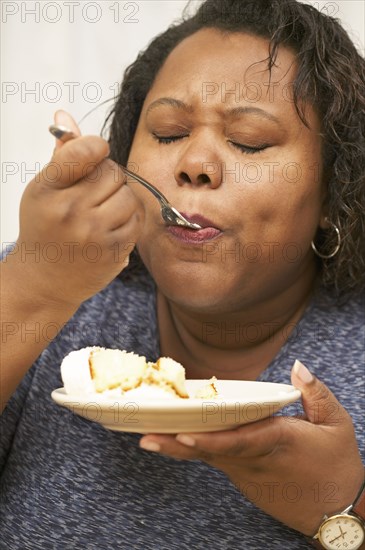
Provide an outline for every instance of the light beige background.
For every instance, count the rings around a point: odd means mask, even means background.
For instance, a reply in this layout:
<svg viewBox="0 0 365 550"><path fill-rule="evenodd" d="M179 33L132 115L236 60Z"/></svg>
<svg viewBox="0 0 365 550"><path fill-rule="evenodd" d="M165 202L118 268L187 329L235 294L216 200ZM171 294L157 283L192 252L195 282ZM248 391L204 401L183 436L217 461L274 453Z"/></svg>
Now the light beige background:
<svg viewBox="0 0 365 550"><path fill-rule="evenodd" d="M53 139L47 131L48 124L52 123L54 111L61 108L70 111L77 120L96 105L115 94L125 68L156 34L164 30L169 23L178 18L186 4L186 0L139 0L133 1L111 0L101 0L94 2L88 0L50 1L10 1L2 0L0 4L1 12L1 74L2 88L1 111L1 244L16 240L18 233L18 213L21 196L26 184L49 159L53 148ZM347 0L323 1L307 0L321 10L340 19L360 50L364 52L365 2L361 0ZM84 133L99 133L108 106L99 109L81 126ZM194 0L191 4L192 9L200 2Z"/></svg>

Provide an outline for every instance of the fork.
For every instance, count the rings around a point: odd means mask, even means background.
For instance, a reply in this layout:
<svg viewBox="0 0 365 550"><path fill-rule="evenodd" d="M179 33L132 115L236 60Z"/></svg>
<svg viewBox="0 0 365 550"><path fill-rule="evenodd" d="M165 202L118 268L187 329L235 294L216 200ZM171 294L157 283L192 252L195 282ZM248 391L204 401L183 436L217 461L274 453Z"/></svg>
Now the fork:
<svg viewBox="0 0 365 550"><path fill-rule="evenodd" d="M118 164L127 175L141 184L155 196L159 202L161 207L161 214L164 221L169 225L176 225L192 229L202 229L199 224L190 222L175 208L169 203L167 199L158 189L141 177L118 163ZM77 137L74 133L65 126L57 125L51 125L49 128L50 133L55 137L64 143Z"/></svg>

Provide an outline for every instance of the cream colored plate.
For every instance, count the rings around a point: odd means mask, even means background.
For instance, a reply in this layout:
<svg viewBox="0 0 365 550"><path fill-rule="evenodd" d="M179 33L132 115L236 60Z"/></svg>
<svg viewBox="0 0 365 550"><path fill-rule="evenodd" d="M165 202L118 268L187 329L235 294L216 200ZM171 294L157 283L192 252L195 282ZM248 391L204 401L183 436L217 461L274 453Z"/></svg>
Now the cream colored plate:
<svg viewBox="0 0 365 550"><path fill-rule="evenodd" d="M264 382L228 380L220 380L215 384L221 397L208 400L192 399L148 401L140 402L125 398L106 398L102 395L67 395L63 388L54 390L51 395L53 400L58 404L87 419L98 423L110 430L145 434L154 433L208 432L232 429L240 425L257 421L265 418L280 410L283 406L299 399L301 392L290 385ZM186 385L189 395L194 395L196 390L206 384L207 380L187 380Z"/></svg>

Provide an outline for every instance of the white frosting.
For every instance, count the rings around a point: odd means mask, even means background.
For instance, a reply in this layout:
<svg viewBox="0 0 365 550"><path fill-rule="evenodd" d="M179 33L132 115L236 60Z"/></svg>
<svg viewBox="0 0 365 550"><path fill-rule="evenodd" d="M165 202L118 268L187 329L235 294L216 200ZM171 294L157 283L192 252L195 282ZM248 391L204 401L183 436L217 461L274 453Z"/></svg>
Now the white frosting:
<svg viewBox="0 0 365 550"><path fill-rule="evenodd" d="M61 366L61 375L65 390L67 394L86 394L95 393L95 388L90 374L89 359L90 351L96 348L91 347L87 347L85 348L71 352L63 359Z"/></svg>

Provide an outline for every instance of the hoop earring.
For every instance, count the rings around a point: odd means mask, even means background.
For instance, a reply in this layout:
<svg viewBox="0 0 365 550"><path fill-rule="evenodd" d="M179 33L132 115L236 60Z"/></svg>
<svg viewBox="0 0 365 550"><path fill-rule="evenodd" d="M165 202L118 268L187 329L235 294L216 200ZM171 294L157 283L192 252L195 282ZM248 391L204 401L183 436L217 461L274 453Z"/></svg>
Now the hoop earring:
<svg viewBox="0 0 365 550"><path fill-rule="evenodd" d="M336 246L334 250L331 254L326 255L319 252L316 247L313 241L311 242L311 246L316 255L322 259L329 259L335 256L339 250L339 249L341 245L341 239L340 232L337 226L326 217L325 220L335 231L337 236L337 242Z"/></svg>

